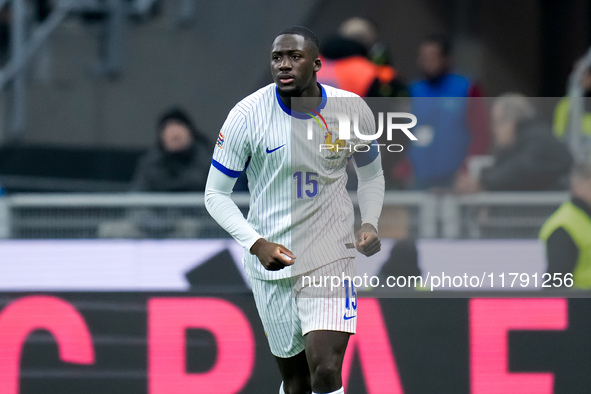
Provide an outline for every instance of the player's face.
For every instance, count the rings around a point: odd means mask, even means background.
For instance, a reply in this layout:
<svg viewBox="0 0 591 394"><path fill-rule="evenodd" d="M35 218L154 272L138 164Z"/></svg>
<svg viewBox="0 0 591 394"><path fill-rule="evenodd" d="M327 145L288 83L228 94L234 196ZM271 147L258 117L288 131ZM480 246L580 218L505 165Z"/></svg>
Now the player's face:
<svg viewBox="0 0 591 394"><path fill-rule="evenodd" d="M312 89L316 89L316 72L320 70L321 65L316 52L310 45L306 45L304 37L293 34L285 34L277 37L273 43L271 54L271 70L274 81L278 88L280 95L292 97L313 95L311 93Z"/></svg>

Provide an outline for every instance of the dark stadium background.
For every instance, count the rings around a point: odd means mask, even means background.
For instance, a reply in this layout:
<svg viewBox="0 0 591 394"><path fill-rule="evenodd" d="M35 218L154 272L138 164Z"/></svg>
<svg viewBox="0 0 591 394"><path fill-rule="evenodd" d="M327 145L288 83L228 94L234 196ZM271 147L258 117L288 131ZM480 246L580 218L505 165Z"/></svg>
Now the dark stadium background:
<svg viewBox="0 0 591 394"><path fill-rule="evenodd" d="M54 201L46 211L36 208L27 195L42 200L54 193L115 193L126 192L138 159L154 142L157 116L173 103L187 108L199 126L213 142L229 110L236 102L270 81L267 51L277 32L290 25L304 25L315 31L321 40L330 36L345 18L360 15L370 18L380 27L380 35L391 51L394 64L408 82L419 77L416 63L417 47L424 36L433 32L448 32L454 41L456 69L477 79L489 98L511 90L531 96L558 99L564 95L573 64L591 44L591 2L584 0L391 0L209 1L159 0L148 11L125 14L112 59L106 52L105 25L110 21L104 7L131 7L133 0L90 1L87 8L80 0L80 8L59 24L36 55L50 66L32 60L23 79L27 94L19 99L15 95L15 79L4 81L6 68L0 74L0 196L15 198L11 235L3 233L7 217L0 197L0 263L4 273L24 262L6 252L14 243L29 239L95 239L98 219L119 216L124 208L107 206L97 210L80 202ZM380 309L370 317L387 336L365 346L367 353L352 349L347 387L349 393L444 394L527 393L532 384L545 393L587 393L591 384L591 303L583 291L577 299L562 293L539 299L539 310L528 312L529 301L538 299L539 293L522 292L496 299L486 295L465 293L459 298L429 298L403 293L394 298L379 298L373 300ZM219 272L209 273L212 283L198 277L188 291L97 291L80 289L0 288L0 394L113 394L126 393L175 394L149 385L159 377L150 376L149 355L160 344L149 341L149 302L160 299L222 300L242 311L252 331L253 339L237 337L254 347L253 367L239 393L277 393L281 379L266 342L250 291L241 286L206 287L220 279ZM55 320L42 313L32 315L25 308L6 313L9 306L36 299L60 300L85 321L91 340L95 359L89 366L61 361L60 348L46 322ZM198 327L185 330L186 376L209 374L219 360L215 335ZM500 303L480 310L485 315L505 306L523 307L524 327L490 332L475 321L475 309L490 299ZM480 374L474 368L483 354L474 354L474 335L506 335L506 347L496 349L491 359L507 355L507 369ZM10 65L10 9L0 12L0 64ZM462 224L456 238L522 238L508 230L472 233L470 227ZM29 1L28 32L43 22L44 16L33 11L37 2ZM520 390L495 391L495 379L511 382ZM383 375L380 368L391 365L382 352L387 351L397 367ZM533 208L536 221L553 210ZM202 237L214 239L225 236L219 229ZM235 351L228 362L240 363L244 357ZM210 383L191 392L213 393ZM445 234L445 223L437 221L434 232ZM523 238L536 238L537 229L534 225ZM18 381L19 391L8 391L8 382ZM225 316L206 316L212 323ZM224 271L235 280L239 273ZM490 365L502 369L501 361ZM84 265L84 254L76 257ZM516 211L502 213L510 218ZM53 274L67 277L66 271Z"/></svg>

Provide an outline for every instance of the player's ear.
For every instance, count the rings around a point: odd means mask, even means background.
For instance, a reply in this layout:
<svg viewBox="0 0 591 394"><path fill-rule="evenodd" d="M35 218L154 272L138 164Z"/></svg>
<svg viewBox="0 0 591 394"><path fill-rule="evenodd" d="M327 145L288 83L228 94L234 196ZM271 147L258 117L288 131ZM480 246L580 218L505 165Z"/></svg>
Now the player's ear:
<svg viewBox="0 0 591 394"><path fill-rule="evenodd" d="M322 65L320 58L316 58L314 61L314 71L317 72L321 69Z"/></svg>

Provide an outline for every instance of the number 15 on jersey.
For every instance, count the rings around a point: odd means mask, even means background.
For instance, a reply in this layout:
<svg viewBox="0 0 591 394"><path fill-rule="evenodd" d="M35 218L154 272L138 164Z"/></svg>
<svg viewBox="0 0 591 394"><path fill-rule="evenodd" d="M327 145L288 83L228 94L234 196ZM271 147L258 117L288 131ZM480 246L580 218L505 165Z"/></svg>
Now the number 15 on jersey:
<svg viewBox="0 0 591 394"><path fill-rule="evenodd" d="M296 194L298 199L302 199L304 196L304 192L307 197L312 198L316 197L318 193L318 173L312 172L304 172L298 171L293 174L293 177L296 183Z"/></svg>

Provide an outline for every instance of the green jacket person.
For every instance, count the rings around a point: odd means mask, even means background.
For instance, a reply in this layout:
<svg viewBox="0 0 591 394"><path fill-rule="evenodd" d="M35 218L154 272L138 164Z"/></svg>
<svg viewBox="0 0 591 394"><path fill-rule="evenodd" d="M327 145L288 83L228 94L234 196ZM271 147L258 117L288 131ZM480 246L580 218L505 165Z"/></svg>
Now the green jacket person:
<svg viewBox="0 0 591 394"><path fill-rule="evenodd" d="M580 289L591 289L591 164L586 163L576 165L572 172L571 179L571 200L564 203L547 219L540 232L540 239L545 242L548 266L547 271L554 279L554 273L561 273L564 279L564 274L573 273L573 287Z"/></svg>

